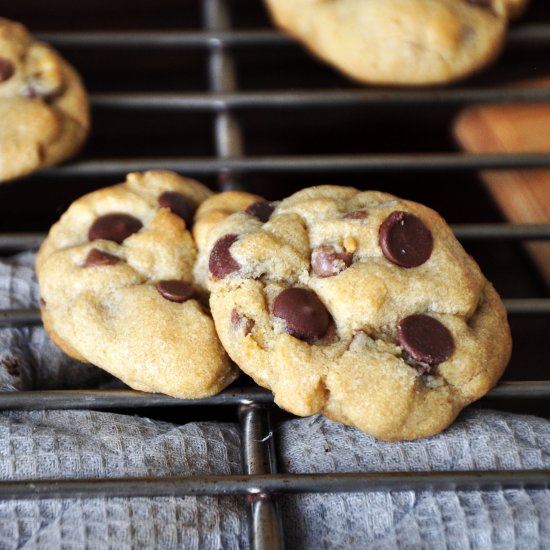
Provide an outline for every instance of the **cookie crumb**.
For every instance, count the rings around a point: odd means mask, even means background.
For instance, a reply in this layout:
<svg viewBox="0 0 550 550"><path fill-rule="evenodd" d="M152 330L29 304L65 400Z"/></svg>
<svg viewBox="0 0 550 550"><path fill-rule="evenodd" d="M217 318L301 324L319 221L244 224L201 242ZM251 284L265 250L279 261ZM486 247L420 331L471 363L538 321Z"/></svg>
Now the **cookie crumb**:
<svg viewBox="0 0 550 550"><path fill-rule="evenodd" d="M358 248L358 244L356 239L352 237L346 237L343 242L343 244L344 248L347 252L352 253L356 252Z"/></svg>

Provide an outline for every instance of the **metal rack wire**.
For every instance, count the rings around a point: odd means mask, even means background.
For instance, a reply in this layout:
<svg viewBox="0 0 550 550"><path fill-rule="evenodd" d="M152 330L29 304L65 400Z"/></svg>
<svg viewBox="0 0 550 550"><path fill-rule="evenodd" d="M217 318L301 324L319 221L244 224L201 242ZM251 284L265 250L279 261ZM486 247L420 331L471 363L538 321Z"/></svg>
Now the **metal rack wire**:
<svg viewBox="0 0 550 550"><path fill-rule="evenodd" d="M337 173L379 170L456 170L530 168L550 168L550 154L472 155L453 153L423 154L317 155L252 157L245 154L239 114L248 109L278 109L351 107L368 104L421 106L436 103L449 105L485 102L550 102L550 90L544 89L498 88L450 88L433 91L413 90L380 91L367 89L246 92L239 89L231 48L287 47L291 40L272 30L232 30L228 0L202 0L204 30L200 31L126 32L43 32L40 37L59 46L87 49L149 47L205 48L208 53L209 93L100 93L91 95L93 107L126 110L206 111L213 114L214 147L216 156L212 158L137 158L84 160L44 171L37 178L100 176L118 177L131 170L162 168L217 176L220 190L241 188L241 174L276 172L307 173L313 169ZM275 549L284 547L282 527L275 496L280 493L377 491L385 490L481 488L488 490L504 487L544 488L550 485L550 471L524 471L332 474L304 475L277 474L274 437L269 437L271 393L258 387L227 389L215 397L193 401L131 391L45 391L0 393L0 409L103 409L163 407L238 406L242 433L244 464L242 476L219 476L96 480L24 481L0 483L0 499L57 497L225 495L234 494L248 495L252 547L256 549ZM458 237L464 240L550 240L550 224L514 225L499 224L464 224L452 226ZM492 399L547 399L550 395L550 381L501 382L489 395ZM550 43L550 24L521 26L510 33L509 47L529 47ZM550 299L542 297L505 300L509 315L550 315ZM0 251L5 253L37 247L43 238L41 233L0 233ZM16 326L40 323L39 311L34 310L0 310L0 326Z"/></svg>

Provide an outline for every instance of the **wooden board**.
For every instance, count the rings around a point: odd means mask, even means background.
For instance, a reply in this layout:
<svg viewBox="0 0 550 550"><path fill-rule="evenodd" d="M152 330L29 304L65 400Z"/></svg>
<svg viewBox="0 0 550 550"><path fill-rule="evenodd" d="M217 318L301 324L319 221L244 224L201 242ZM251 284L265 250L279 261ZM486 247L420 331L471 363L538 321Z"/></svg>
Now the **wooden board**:
<svg viewBox="0 0 550 550"><path fill-rule="evenodd" d="M490 105L471 107L463 111L456 120L454 127L454 134L459 144L467 151L473 153L525 153L550 152L550 103L538 104ZM482 171L481 176L486 186L507 219L513 223L550 223L550 170L509 170L507 171ZM550 242L530 242L525 245L540 269L546 282L550 287ZM550 78L526 84L535 87L550 87Z"/></svg>

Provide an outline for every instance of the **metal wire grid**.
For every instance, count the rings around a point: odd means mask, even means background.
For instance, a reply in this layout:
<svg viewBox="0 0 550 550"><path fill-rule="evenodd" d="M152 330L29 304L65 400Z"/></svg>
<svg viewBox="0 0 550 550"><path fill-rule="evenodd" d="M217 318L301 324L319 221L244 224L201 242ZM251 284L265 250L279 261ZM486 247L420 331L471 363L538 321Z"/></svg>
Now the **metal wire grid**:
<svg viewBox="0 0 550 550"><path fill-rule="evenodd" d="M209 159L178 158L86 160L47 170L42 175L69 176L119 176L131 170L162 168L194 173L217 174L221 190L240 188L239 174L250 172L307 172L313 169L340 173L359 170L396 170L550 168L550 154L484 155L450 154L303 156L295 157L247 157L244 153L238 117L239 110L260 107L266 109L351 106L366 104L422 104L514 101L519 102L550 101L550 90L456 88L436 91L320 90L264 92L243 92L238 89L230 47L285 46L290 40L274 31L232 31L227 0L202 0L204 31L175 32L82 32L42 33L41 38L61 46L88 48L147 46L154 48L203 46L209 50L209 94L92 94L92 106L131 110L163 109L170 110L207 110L213 112L216 157ZM280 493L325 492L349 492L387 490L480 488L488 490L505 487L546 488L550 482L550 471L516 471L415 473L409 472L300 475L277 474L276 454L270 428L271 393L261 388L228 389L216 396L200 400L179 400L165 396L130 391L48 391L0 393L0 409L98 409L238 405L242 430L244 475L159 478L1 482L0 498L8 499L60 497L224 495L233 494L248 495L251 526L251 544L254 549L275 549L283 547L282 525L273 496ZM550 240L550 225L463 224L452 228L460 239ZM545 399L550 397L550 381L503 382L488 395L492 398L521 399ZM550 25L529 25L514 30L508 39L511 46L529 46L550 43ZM509 315L550 315L550 298L505 300ZM7 252L38 247L43 234L12 233L0 235L0 250ZM0 310L0 326L30 325L41 321L37 310Z"/></svg>

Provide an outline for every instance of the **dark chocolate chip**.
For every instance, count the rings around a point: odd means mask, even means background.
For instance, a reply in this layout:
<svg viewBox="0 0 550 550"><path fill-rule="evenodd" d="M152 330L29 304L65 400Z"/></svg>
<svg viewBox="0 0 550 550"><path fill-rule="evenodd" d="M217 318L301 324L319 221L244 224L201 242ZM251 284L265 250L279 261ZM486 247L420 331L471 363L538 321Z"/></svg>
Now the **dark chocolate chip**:
<svg viewBox="0 0 550 550"><path fill-rule="evenodd" d="M336 275L344 270L351 265L353 256L352 254L343 250L337 250L333 245L322 245L313 250L311 257L311 262L312 268L315 274L320 277L330 277Z"/></svg>
<svg viewBox="0 0 550 550"><path fill-rule="evenodd" d="M121 213L114 213L102 216L95 221L90 228L88 233L88 237L90 241L101 239L113 241L120 244L128 237L134 233L138 232L143 226L141 222L136 218L130 215Z"/></svg>
<svg viewBox="0 0 550 550"><path fill-rule="evenodd" d="M399 322L396 337L399 344L403 349L414 361L426 364L432 366L439 364L447 360L454 353L454 340L452 335L446 327L434 318L423 314L413 314L403 319Z"/></svg>
<svg viewBox="0 0 550 550"><path fill-rule="evenodd" d="M250 204L246 209L245 212L250 215L255 217L263 223L266 223L270 218L275 208L275 207L272 203L262 200Z"/></svg>
<svg viewBox="0 0 550 550"><path fill-rule="evenodd" d="M379 235L379 242L384 255L389 261L406 268L411 268L420 266L430 258L433 248L433 240L431 232L417 216L403 211L393 211L380 226Z"/></svg>
<svg viewBox="0 0 550 550"><path fill-rule="evenodd" d="M241 268L240 266L230 253L230 247L238 240L238 235L234 234L228 234L217 240L212 249L209 260L209 269L211 274L218 279L222 279Z"/></svg>
<svg viewBox="0 0 550 550"><path fill-rule="evenodd" d="M241 316L238 311L234 308L233 308L231 312L231 321L232 325L236 328L240 325L241 317Z"/></svg>
<svg viewBox="0 0 550 550"><path fill-rule="evenodd" d="M15 71L14 65L8 60L0 57L0 83L4 82L10 79L14 75Z"/></svg>
<svg viewBox="0 0 550 550"><path fill-rule="evenodd" d="M314 341L323 338L327 332L331 321L330 315L324 305L313 291L301 288L290 288L281 292L274 301L273 306L273 315L285 321L287 332L295 337L308 342Z"/></svg>
<svg viewBox="0 0 550 550"><path fill-rule="evenodd" d="M236 309L232 309L231 316L231 322L234 328L243 330L245 335L247 335L251 333L255 325L255 320L251 319L240 314Z"/></svg>
<svg viewBox="0 0 550 550"><path fill-rule="evenodd" d="M177 280L162 280L157 283L156 286L157 291L166 299L173 302L182 303L190 299L194 293L192 285L189 283Z"/></svg>
<svg viewBox="0 0 550 550"><path fill-rule="evenodd" d="M350 212L348 213L343 216L344 219L365 219L369 217L369 213L368 212L363 210L358 210L360 211L356 211Z"/></svg>
<svg viewBox="0 0 550 550"><path fill-rule="evenodd" d="M158 198L158 203L160 207L169 209L173 213L177 215L185 221L187 228L191 225L193 220L193 216L197 207L196 203L188 197L180 193L167 191L161 194Z"/></svg>
<svg viewBox="0 0 550 550"><path fill-rule="evenodd" d="M118 257L108 253L100 250L96 248L91 249L86 258L84 263L84 267L99 266L111 266L116 264L122 261Z"/></svg>

